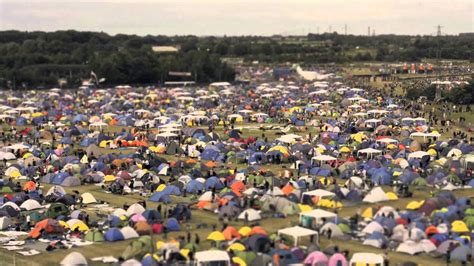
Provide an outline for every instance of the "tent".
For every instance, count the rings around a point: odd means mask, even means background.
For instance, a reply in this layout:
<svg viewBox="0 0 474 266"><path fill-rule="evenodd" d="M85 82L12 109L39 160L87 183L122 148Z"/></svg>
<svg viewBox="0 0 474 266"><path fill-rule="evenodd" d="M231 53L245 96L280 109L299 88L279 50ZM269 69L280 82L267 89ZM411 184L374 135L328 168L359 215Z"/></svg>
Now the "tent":
<svg viewBox="0 0 474 266"><path fill-rule="evenodd" d="M314 210L307 212L300 213L300 222L306 227L312 227L314 223L318 224L322 222L322 218L326 220L326 222L335 221L336 217L338 216L334 213L320 209L314 209Z"/></svg>
<svg viewBox="0 0 474 266"><path fill-rule="evenodd" d="M294 241L294 247L298 246L298 241L303 237L314 236L318 237L318 232L313 230L298 226L293 226L295 227L290 227L283 229L278 230L278 235L285 235L293 237Z"/></svg>
<svg viewBox="0 0 474 266"><path fill-rule="evenodd" d="M245 220L247 216L247 219L249 221L256 221L261 219L260 213L257 211L253 209L248 209L244 211L238 216L238 219Z"/></svg>
<svg viewBox="0 0 474 266"><path fill-rule="evenodd" d="M383 201L388 201L389 199L385 192L383 191L381 187L375 187L363 198L363 202L375 203Z"/></svg>
<svg viewBox="0 0 474 266"><path fill-rule="evenodd" d="M78 252L70 252L62 261L61 259L60 265L65 266L81 266L88 265L87 259L80 253Z"/></svg>
<svg viewBox="0 0 474 266"><path fill-rule="evenodd" d="M104 238L107 241L112 242L117 241L124 240L124 237L120 229L116 228L111 228L105 233Z"/></svg>
<svg viewBox="0 0 474 266"><path fill-rule="evenodd" d="M378 255L373 253L354 253L349 263L349 265L383 265L384 263L384 259L382 255Z"/></svg>
<svg viewBox="0 0 474 266"><path fill-rule="evenodd" d="M196 265L210 265L217 264L230 265L230 258L228 253L224 251L218 250L209 250L205 251L195 252L195 257Z"/></svg>

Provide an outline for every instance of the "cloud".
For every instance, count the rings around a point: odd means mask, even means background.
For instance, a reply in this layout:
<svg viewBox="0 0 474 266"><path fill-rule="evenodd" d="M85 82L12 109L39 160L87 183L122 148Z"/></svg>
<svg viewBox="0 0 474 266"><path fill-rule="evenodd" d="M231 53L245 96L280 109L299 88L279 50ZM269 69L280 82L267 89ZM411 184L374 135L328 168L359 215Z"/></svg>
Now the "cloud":
<svg viewBox="0 0 474 266"><path fill-rule="evenodd" d="M258 34L299 33L320 30L325 31L331 26L333 30L341 31L346 23L350 33L365 34L368 26L376 29L377 33L430 34L436 31L435 26L441 23L447 33L467 32L473 30L473 4L471 0L322 0L150 0L0 0L0 29L37 30L48 30L69 29L103 31L113 34L124 33L144 35L149 34L169 34L224 35Z"/></svg>

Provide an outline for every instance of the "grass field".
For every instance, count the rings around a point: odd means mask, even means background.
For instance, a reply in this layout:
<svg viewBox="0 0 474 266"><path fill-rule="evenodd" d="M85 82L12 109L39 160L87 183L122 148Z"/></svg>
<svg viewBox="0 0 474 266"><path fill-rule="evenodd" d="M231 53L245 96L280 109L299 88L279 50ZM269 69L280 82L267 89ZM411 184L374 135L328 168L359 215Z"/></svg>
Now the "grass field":
<svg viewBox="0 0 474 266"><path fill-rule="evenodd" d="M89 259L98 256L113 256L118 257L131 241L122 241L111 243L103 243L67 250L57 250L50 253L42 252L39 256L25 257L0 248L0 265L55 265L64 258L64 256L73 251L79 251ZM212 230L212 225L216 225L219 230L221 226L216 214L198 209L192 211L192 218L189 225L193 234L198 233L201 239L201 248L206 249L210 247L210 242L205 240L207 236ZM148 198L137 195L116 195L105 192L101 187L93 185L65 188L69 193L77 189L80 193L91 192L98 200L107 202L113 207L122 207L125 203L129 205ZM409 199L400 199L379 204L359 204L355 206L345 207L337 212L342 217L350 217L359 211L372 206L387 205L403 209L412 200L422 200L429 197L429 191L424 191L414 191L414 197ZM388 252L389 258L392 265L408 261L412 261L422 265L445 265L444 259L434 258L426 255L414 256L392 252ZM384 253L382 250L363 245L357 241L343 241L335 239L329 240L321 237L321 244L322 248L332 245L337 245L343 250L348 250L352 253L357 252L367 252ZM284 218L270 218L262 220L260 224L271 234L279 229L293 225L299 221L297 215ZM263 131L250 129L243 129L242 137L260 137ZM474 189L454 191L454 194L459 197L471 197L474 193ZM264 166L275 173L290 165L271 165ZM277 130L266 130L265 134L270 140L278 137ZM173 204L181 202L190 203L190 197L173 197ZM170 161L182 158L169 155L159 155ZM186 234L186 231L167 234L171 238ZM230 224L236 227L244 226L242 222L233 220ZM148 208L157 208L157 203L147 201ZM209 226L205 229L196 229L197 225L205 223ZM242 168L247 166L240 164L234 164L230 163L229 167L235 167ZM88 211L92 219L97 219L97 213ZM164 240L162 235L155 235L154 240ZM134 152L134 148L121 151L123 153ZM47 191L51 185L44 184L43 191ZM111 131L120 131L120 127L113 127ZM217 132L223 134L222 128L218 127ZM384 187L384 191L390 191L391 187ZM102 149L106 152L116 152L109 149ZM256 126L249 124L245 124L241 127ZM92 265L101 265L101 263L92 263ZM313 127L311 133L316 133ZM307 134L307 132L301 132L298 134Z"/></svg>

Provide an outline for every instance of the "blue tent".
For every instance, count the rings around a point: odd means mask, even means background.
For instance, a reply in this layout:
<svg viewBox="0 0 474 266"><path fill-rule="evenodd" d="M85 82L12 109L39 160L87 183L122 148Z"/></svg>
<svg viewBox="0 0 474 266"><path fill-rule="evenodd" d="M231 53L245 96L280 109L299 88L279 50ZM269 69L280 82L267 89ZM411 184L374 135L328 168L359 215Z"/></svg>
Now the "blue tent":
<svg viewBox="0 0 474 266"><path fill-rule="evenodd" d="M180 226L178 222L175 218L169 218L166 223L166 227L168 231L178 231L180 230Z"/></svg>
<svg viewBox="0 0 474 266"><path fill-rule="evenodd" d="M224 184L215 176L208 178L205 183L204 186L206 190L211 190L213 188L220 190L224 188Z"/></svg>
<svg viewBox="0 0 474 266"><path fill-rule="evenodd" d="M217 151L213 149L205 149L201 154L201 158L202 160L206 160L217 161L222 160L223 157L220 155L219 151Z"/></svg>
<svg viewBox="0 0 474 266"><path fill-rule="evenodd" d="M124 237L121 231L117 228L111 228L105 233L104 238L107 241L111 241L109 242L124 240Z"/></svg>
<svg viewBox="0 0 474 266"><path fill-rule="evenodd" d="M161 221L161 213L156 210L151 209L147 209L146 211L142 213L142 216L146 219L149 224L153 224L158 223Z"/></svg>
<svg viewBox="0 0 474 266"><path fill-rule="evenodd" d="M87 116L82 114L80 114L76 115L73 119L73 123L83 122L87 121Z"/></svg>
<svg viewBox="0 0 474 266"><path fill-rule="evenodd" d="M191 180L186 186L186 192L191 193L197 193L204 190L204 185L198 181L196 180Z"/></svg>
<svg viewBox="0 0 474 266"><path fill-rule="evenodd" d="M164 191L168 194L171 195L175 195L177 196L181 195L181 191L180 190L177 186L173 185L169 185L162 191Z"/></svg>
<svg viewBox="0 0 474 266"><path fill-rule="evenodd" d="M160 265L154 258L152 255L148 254L146 256L145 255L141 261L141 265L144 266L156 266Z"/></svg>
<svg viewBox="0 0 474 266"><path fill-rule="evenodd" d="M392 176L391 175L386 168L381 168L374 170L371 176L371 180L376 184L383 185L390 185Z"/></svg>
<svg viewBox="0 0 474 266"><path fill-rule="evenodd" d="M69 175L67 172L61 172L59 173L53 177L52 182L53 184L57 185L61 185L63 182Z"/></svg>
<svg viewBox="0 0 474 266"><path fill-rule="evenodd" d="M149 199L150 201L157 202L171 203L172 201L169 194L165 191L158 191L160 192L155 192Z"/></svg>
<svg viewBox="0 0 474 266"><path fill-rule="evenodd" d="M80 146L85 147L87 147L93 144L97 144L97 143L96 139L92 138L83 138L85 139L81 141Z"/></svg>
<svg viewBox="0 0 474 266"><path fill-rule="evenodd" d="M108 223L110 227L116 227L120 225L121 223L121 222L120 218L114 215L109 215L107 221L108 219Z"/></svg>

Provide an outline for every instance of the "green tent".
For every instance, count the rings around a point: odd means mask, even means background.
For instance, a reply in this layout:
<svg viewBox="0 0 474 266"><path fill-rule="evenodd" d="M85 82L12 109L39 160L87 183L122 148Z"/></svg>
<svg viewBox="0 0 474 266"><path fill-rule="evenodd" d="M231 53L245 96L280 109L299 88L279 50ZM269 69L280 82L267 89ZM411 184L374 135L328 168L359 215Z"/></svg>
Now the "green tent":
<svg viewBox="0 0 474 266"><path fill-rule="evenodd" d="M184 248L187 249L188 249L192 252L194 253L200 250L198 245L197 245L194 243L189 243L187 244L186 244Z"/></svg>
<svg viewBox="0 0 474 266"><path fill-rule="evenodd" d="M57 203L52 203L45 213L46 217L54 219L58 218L57 217L62 215L67 216L70 214L70 209L64 204L56 202Z"/></svg>
<svg viewBox="0 0 474 266"><path fill-rule="evenodd" d="M152 244L151 237L147 235L148 236L141 236L139 239L132 241L122 254L121 257L126 260L133 258L136 258L141 260L144 255L151 252L152 248Z"/></svg>
<svg viewBox="0 0 474 266"><path fill-rule="evenodd" d="M84 239L88 241L95 242L102 242L104 241L104 237L102 233L98 231L90 231L85 235Z"/></svg>
<svg viewBox="0 0 474 266"><path fill-rule="evenodd" d="M468 208L470 209L466 209L465 214L467 216L474 216L474 208Z"/></svg>
<svg viewBox="0 0 474 266"><path fill-rule="evenodd" d="M347 224L341 223L337 225L341 230L343 233L348 234L352 231L351 230L350 228Z"/></svg>
<svg viewBox="0 0 474 266"><path fill-rule="evenodd" d="M464 221L467 226L472 230L474 229L474 216L466 216L463 221Z"/></svg>
<svg viewBox="0 0 474 266"><path fill-rule="evenodd" d="M236 250L235 255L245 261L247 265L250 265L256 257L256 254L254 252L246 251L247 252L241 251L237 251Z"/></svg>
<svg viewBox="0 0 474 266"><path fill-rule="evenodd" d="M427 186L427 181L423 178L419 177L415 179L412 184L419 187L423 187Z"/></svg>
<svg viewBox="0 0 474 266"><path fill-rule="evenodd" d="M4 186L0 189L0 193L13 193L12 189L8 186Z"/></svg>

